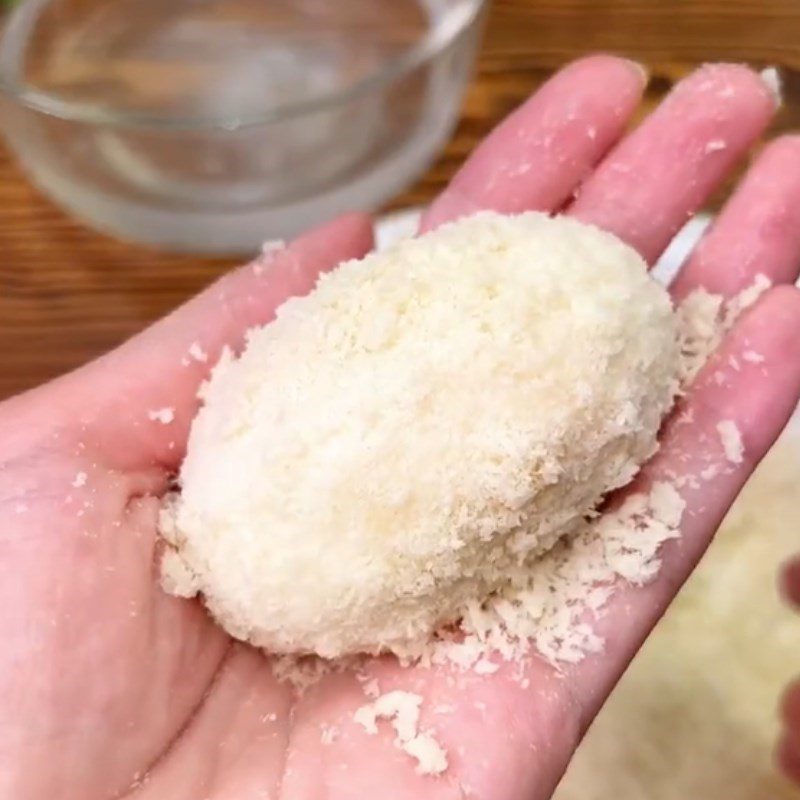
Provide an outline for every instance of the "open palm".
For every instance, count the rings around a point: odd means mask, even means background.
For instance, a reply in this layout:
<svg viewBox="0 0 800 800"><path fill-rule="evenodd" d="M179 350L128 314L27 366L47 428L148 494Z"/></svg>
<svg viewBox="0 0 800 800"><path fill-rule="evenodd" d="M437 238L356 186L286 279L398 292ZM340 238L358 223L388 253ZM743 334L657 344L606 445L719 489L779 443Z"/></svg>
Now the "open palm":
<svg viewBox="0 0 800 800"><path fill-rule="evenodd" d="M369 219L346 216L227 276L194 300L125 345L81 370L0 406L0 559L5 573L0 585L0 796L22 800L150 800L308 800L329 798L542 800L550 795L580 737L630 659L701 555L744 480L783 426L800 393L800 293L790 286L800 261L800 139L784 138L767 147L672 286L677 298L699 285L731 297L763 272L776 284L739 322L702 374L663 434L662 450L637 479L639 485L663 473L693 471L721 454L716 422L733 419L744 436L745 462L696 489L683 489L687 506L681 539L664 547L664 567L657 581L642 589L621 586L597 627L606 640L605 651L559 673L534 658L522 682L505 666L492 675L458 674L446 669L401 669L390 658L371 661L364 669L384 691L400 688L428 697L421 716L448 752L450 767L439 779L417 775L412 760L392 746L389 730L372 737L351 720L354 710L366 701L356 674L330 674L299 699L275 680L262 654L231 640L209 620L199 603L166 596L158 586L157 499L180 463L200 384L224 343L238 346L247 327L267 321L285 297L310 290L318 273L366 252L372 244ZM615 232L653 262L673 235L763 132L775 107L760 78L740 66L705 67L684 81L638 129L618 143L645 86L640 69L621 59L594 56L568 66L498 128L476 152L424 218L425 227L481 208L561 210ZM168 406L175 419L165 424L148 413ZM734 358L748 349L763 359Z"/></svg>

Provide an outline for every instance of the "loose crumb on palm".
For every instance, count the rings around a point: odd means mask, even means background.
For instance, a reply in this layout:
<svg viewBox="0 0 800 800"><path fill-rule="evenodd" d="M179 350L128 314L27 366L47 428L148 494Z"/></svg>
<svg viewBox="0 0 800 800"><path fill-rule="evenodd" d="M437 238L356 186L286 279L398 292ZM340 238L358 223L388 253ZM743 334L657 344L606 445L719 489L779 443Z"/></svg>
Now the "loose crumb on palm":
<svg viewBox="0 0 800 800"><path fill-rule="evenodd" d="M725 456L730 463L735 464L739 464L743 462L744 448L742 437L738 427L734 421L730 420L723 420L718 423L716 427L722 444Z"/></svg>
<svg viewBox="0 0 800 800"><path fill-rule="evenodd" d="M373 701L359 708L354 715L354 720L364 728L369 735L378 734L378 720L388 720L395 733L395 744L417 762L416 771L424 775L437 775L443 773L448 766L446 753L430 731L419 731L420 708L423 700L420 695L404 691L395 690L380 696Z"/></svg>
<svg viewBox="0 0 800 800"><path fill-rule="evenodd" d="M148 413L148 417L151 421L161 423L159 424L167 425L173 422L175 418L174 408L170 407L166 407L158 409L150 410Z"/></svg>
<svg viewBox="0 0 800 800"><path fill-rule="evenodd" d="M204 363L208 361L208 355L199 342L195 341L190 346L188 352L190 357L197 362Z"/></svg>

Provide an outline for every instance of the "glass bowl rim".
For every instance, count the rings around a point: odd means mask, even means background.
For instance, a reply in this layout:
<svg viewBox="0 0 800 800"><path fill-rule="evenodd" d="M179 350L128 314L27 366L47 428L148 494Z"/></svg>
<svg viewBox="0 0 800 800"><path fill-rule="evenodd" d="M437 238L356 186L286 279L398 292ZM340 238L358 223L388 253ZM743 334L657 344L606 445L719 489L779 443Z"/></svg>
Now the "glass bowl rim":
<svg viewBox="0 0 800 800"><path fill-rule="evenodd" d="M86 103L77 103L62 99L56 94L39 90L14 79L14 66L27 42L27 34L35 23L38 15L51 0L23 0L9 15L0 33L0 91L13 101L31 110L62 120L114 127L131 127L170 130L218 129L234 131L244 128L276 123L344 105L396 81L442 53L466 31L477 25L489 0L464 0L466 12L450 26L429 26L421 38L345 89L293 103L289 102L251 115L229 116L200 115L172 116L141 112L119 111ZM16 33L19 44L14 43Z"/></svg>

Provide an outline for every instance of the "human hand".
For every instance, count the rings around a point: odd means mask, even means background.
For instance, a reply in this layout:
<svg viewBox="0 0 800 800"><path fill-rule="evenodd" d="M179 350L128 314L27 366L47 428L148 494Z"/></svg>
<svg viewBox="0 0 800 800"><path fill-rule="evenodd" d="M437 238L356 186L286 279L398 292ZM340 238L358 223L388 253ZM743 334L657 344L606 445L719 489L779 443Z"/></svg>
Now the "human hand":
<svg viewBox="0 0 800 800"><path fill-rule="evenodd" d="M0 796L24 800L134 800L295 800L363 798L491 798L495 800L542 800L549 797L586 726L701 555L742 484L782 428L800 394L800 295L792 286L800 259L800 138L783 138L767 147L677 279L672 290L677 299L698 286L732 297L763 272L777 285L740 319L681 404L682 424L666 422L661 449L629 491L666 473L697 471L706 459L722 457L716 422L734 419L743 436L744 461L696 489L686 486L682 538L663 547L663 568L656 581L643 588L620 586L596 628L606 641L605 650L559 672L533 658L521 683L505 665L491 675L464 674L456 685L447 669L402 669L390 658L375 659L365 667L385 691L403 689L426 697L421 719L448 751L450 766L442 778L421 777L385 731L371 737L351 719L365 697L353 673L329 674L299 700L274 678L262 654L225 636L197 603L168 596L158 586L157 502L179 465L197 403L196 390L224 345L240 346L246 328L267 321L285 297L310 290L318 273L370 250L370 221L351 215L311 232L252 266L236 271L116 351L59 380L0 405L0 547L8 578L0 583L0 704ZM638 68L620 59L596 56L567 66L486 140L424 217L424 227L482 208L560 210L607 228L632 244L650 263L764 130L775 108L760 78L741 67L707 67L685 80L646 122L617 146L645 85ZM759 364L729 359L747 348L764 356ZM149 411L175 409L169 425L149 418ZM433 714L434 705L453 706L453 714ZM334 729L339 737L329 742L323 732Z"/></svg>

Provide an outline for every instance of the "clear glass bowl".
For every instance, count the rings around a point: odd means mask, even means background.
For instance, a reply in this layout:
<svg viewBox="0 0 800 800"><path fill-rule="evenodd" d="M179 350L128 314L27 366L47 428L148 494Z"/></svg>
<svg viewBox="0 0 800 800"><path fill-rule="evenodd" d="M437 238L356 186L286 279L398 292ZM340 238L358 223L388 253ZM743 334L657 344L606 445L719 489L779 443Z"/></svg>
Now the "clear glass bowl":
<svg viewBox="0 0 800 800"><path fill-rule="evenodd" d="M403 188L423 171L452 130L473 63L485 0L25 0L12 12L0 40L0 118L11 145L36 183L59 203L95 228L126 238L170 248L200 252L243 252L257 248L265 239L288 236L345 210L373 209Z"/></svg>

